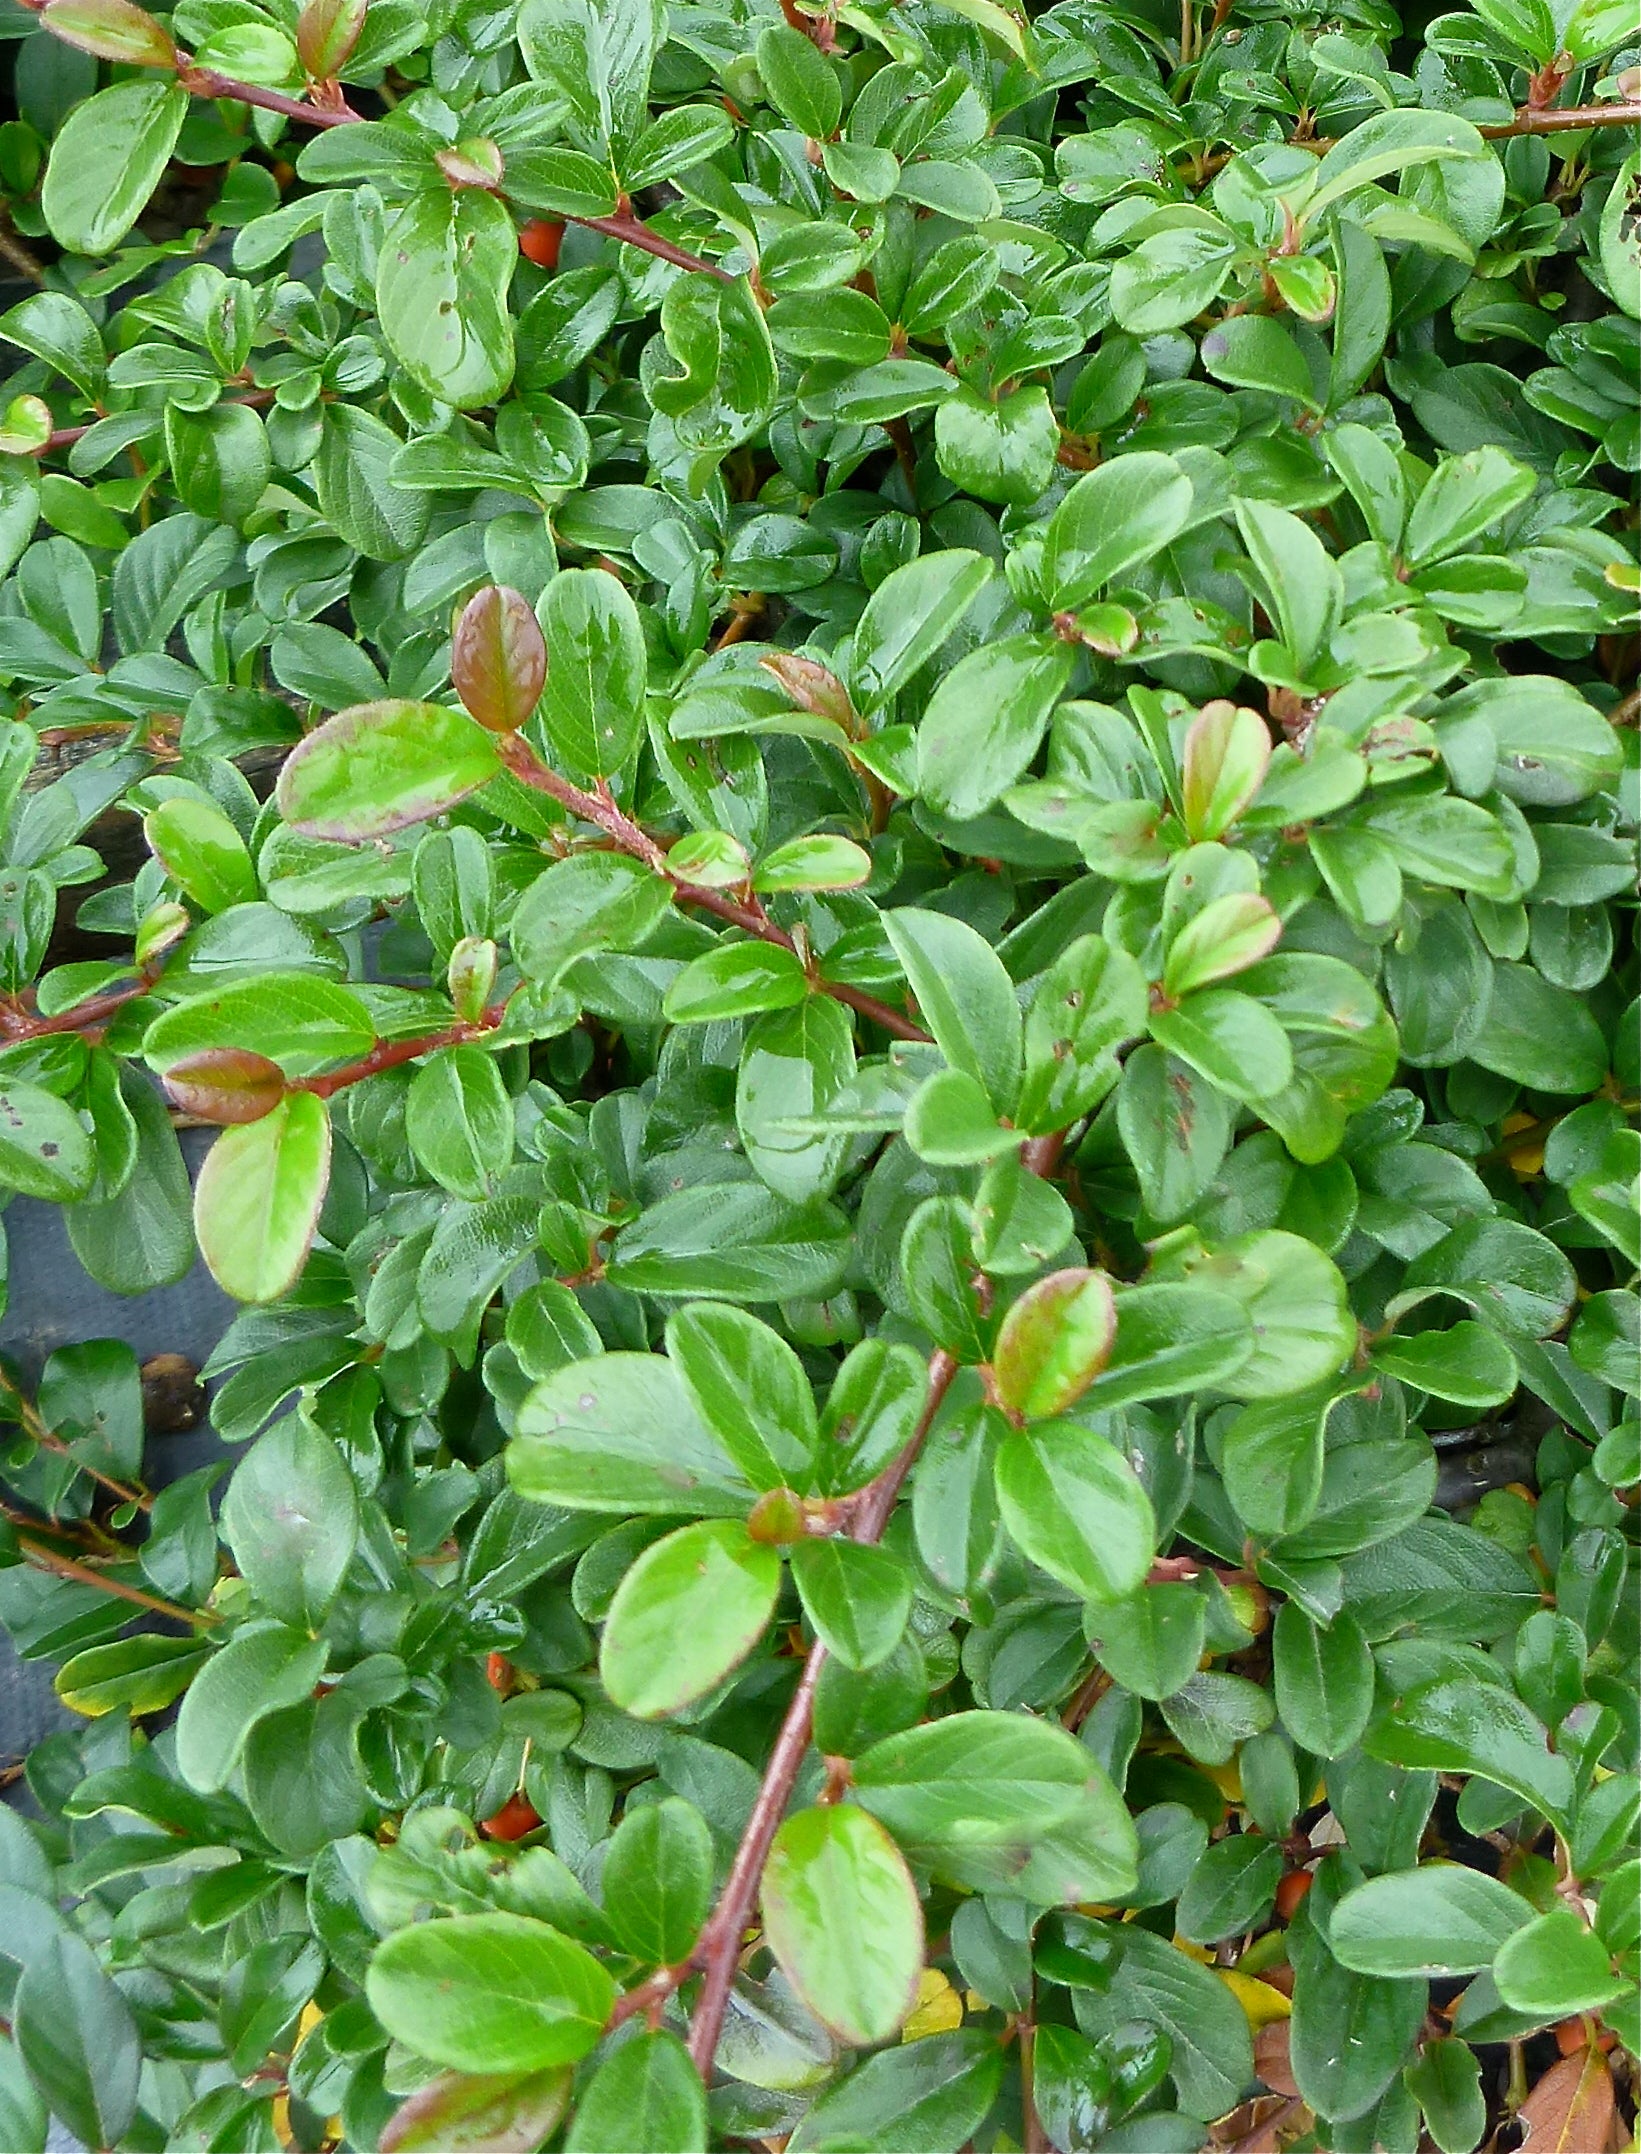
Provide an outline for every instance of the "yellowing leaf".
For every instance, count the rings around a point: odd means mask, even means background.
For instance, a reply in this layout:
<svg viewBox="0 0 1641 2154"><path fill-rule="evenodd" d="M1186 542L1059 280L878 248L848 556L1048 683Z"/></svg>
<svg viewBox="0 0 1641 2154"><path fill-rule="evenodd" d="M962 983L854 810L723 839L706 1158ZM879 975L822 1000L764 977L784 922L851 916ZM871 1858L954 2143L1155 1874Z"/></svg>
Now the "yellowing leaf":
<svg viewBox="0 0 1641 2154"><path fill-rule="evenodd" d="M1291 1999L1270 1985L1231 1968L1218 1968L1216 1972L1240 2004L1251 2028L1256 2032L1263 2026L1292 2016Z"/></svg>
<svg viewBox="0 0 1641 2154"><path fill-rule="evenodd" d="M938 1968L926 1967L919 1978L916 2004L903 2025L901 2039L903 2043L954 2030L962 2024L964 2017L964 2003L946 1975Z"/></svg>

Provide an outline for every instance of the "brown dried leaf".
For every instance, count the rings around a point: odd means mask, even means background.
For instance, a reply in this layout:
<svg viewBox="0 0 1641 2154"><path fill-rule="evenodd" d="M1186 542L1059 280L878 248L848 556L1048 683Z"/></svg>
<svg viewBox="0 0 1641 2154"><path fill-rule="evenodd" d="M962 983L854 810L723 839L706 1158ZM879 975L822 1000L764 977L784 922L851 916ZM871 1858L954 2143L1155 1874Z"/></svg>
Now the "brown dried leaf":
<svg viewBox="0 0 1641 2154"><path fill-rule="evenodd" d="M1610 2069L1600 2052L1582 2049L1558 2061L1540 2078L1517 2113L1525 2133L1524 2154L1598 2154L1606 2146L1615 2113L1615 2095Z"/></svg>
<svg viewBox="0 0 1641 2154"><path fill-rule="evenodd" d="M1275 2093L1290 2097L1299 2094L1292 2072L1289 2049L1290 2022L1284 2019L1271 2022L1258 2030L1254 2040L1255 2069L1260 2080Z"/></svg>

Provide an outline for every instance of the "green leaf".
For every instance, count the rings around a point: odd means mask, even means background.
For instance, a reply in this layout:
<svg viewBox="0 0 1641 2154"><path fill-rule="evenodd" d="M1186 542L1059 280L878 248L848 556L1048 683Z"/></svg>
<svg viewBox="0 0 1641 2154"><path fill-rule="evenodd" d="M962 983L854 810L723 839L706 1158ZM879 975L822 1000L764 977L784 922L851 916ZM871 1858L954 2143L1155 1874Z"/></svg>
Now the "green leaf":
<svg viewBox="0 0 1641 2154"><path fill-rule="evenodd" d="M90 256L112 253L146 206L168 164L190 107L189 95L174 83L150 77L122 82L99 92L74 108L55 137L41 195L41 210L53 238L69 253Z"/></svg>
<svg viewBox="0 0 1641 2154"><path fill-rule="evenodd" d="M65 1101L35 1085L15 1082L0 1090L0 1186L49 1202L69 1203L89 1195L97 1176L96 1156L81 1119Z"/></svg>
<svg viewBox="0 0 1641 2154"><path fill-rule="evenodd" d="M458 409L477 409L499 402L513 375L513 331L506 305L507 289L518 258L517 233L508 209L496 196L475 186L421 190L393 214L383 232L376 283L377 318L393 354L427 393Z"/></svg>
<svg viewBox="0 0 1641 2154"><path fill-rule="evenodd" d="M1078 480L1053 513L1044 542L1043 585L1052 611L1076 610L1092 600L1097 592L1166 546L1187 524L1194 497L1191 483L1172 457L1144 450L1107 461Z"/></svg>
<svg viewBox="0 0 1641 2154"><path fill-rule="evenodd" d="M765 1937L787 1979L815 2016L844 2042L866 2047L889 2040L912 2010L923 1963L923 1917L914 1883L903 1856L880 1824L852 1802L801 1810L786 1819L774 1839L761 1883Z"/></svg>
<svg viewBox="0 0 1641 2154"><path fill-rule="evenodd" d="M1134 2021L1162 2030L1171 2043L1170 2070L1182 2105L1196 2118L1224 2114L1243 2097L1254 2073L1250 2027L1237 2000L1211 1970L1188 1958L1170 1942L1135 1923L1124 1925L1117 1935L1121 1956L1104 1990L1079 1993L1079 2019L1087 2031L1108 2035Z"/></svg>
<svg viewBox="0 0 1641 2154"><path fill-rule="evenodd" d="M1036 753L1054 706L1070 680L1074 656L1068 646L1035 633L988 644L964 658L938 685L919 728L918 750L921 793L938 812L963 820L977 816L1022 775Z"/></svg>
<svg viewBox="0 0 1641 2154"><path fill-rule="evenodd" d="M1493 1977L1504 2004L1547 2021L1595 2010L1618 1995L1625 1985L1623 1977L1615 1972L1607 1948L1572 1907L1559 1906L1520 1926L1500 1946L1493 1964Z"/></svg>
<svg viewBox="0 0 1641 2154"><path fill-rule="evenodd" d="M668 987L663 1002L664 1013L672 1023L707 1023L791 1007L803 1002L812 990L798 958L787 948L755 941L725 942L691 961Z"/></svg>
<svg viewBox="0 0 1641 2154"><path fill-rule="evenodd" d="M819 1639L837 1659L856 1671L874 1668L892 1653L904 1634L912 1603L913 1577L902 1558L890 1551L835 1537L799 1541L791 1550L791 1571L805 1611Z"/></svg>
<svg viewBox="0 0 1641 2154"><path fill-rule="evenodd" d="M686 1959L710 1910L713 1878L713 1851L710 1833L698 1809L675 1796L630 1809L609 1841L600 1883L603 1903L621 1946L647 1965L667 1966Z"/></svg>
<svg viewBox="0 0 1641 2154"><path fill-rule="evenodd" d="M1147 1023L1147 988L1143 972L1129 953L1097 936L1083 936L1071 943L1042 976L1023 1024L1025 1067L1015 1119L1019 1128L1040 1133L1065 1128L1098 1103L1119 1079L1118 1047L1142 1034Z"/></svg>
<svg viewBox="0 0 1641 2154"><path fill-rule="evenodd" d="M1482 1410L1504 1404L1514 1395L1519 1381L1516 1361L1504 1341L1482 1324L1463 1320L1445 1330L1393 1337L1374 1348L1374 1364L1403 1382L1468 1409Z"/></svg>
<svg viewBox="0 0 1641 2154"><path fill-rule="evenodd" d="M1116 1309L1109 1279L1101 1272L1068 1268L1037 1281L1009 1308L999 1332L992 1360L997 1397L1005 1409L1030 1421L1062 1415L1082 1394L1109 1360L1116 1333Z"/></svg>
<svg viewBox="0 0 1641 2154"><path fill-rule="evenodd" d="M859 704L866 709L886 703L930 661L963 620L994 573L991 563L978 553L956 548L927 555L892 571L874 591L856 627L847 677Z"/></svg>
<svg viewBox="0 0 1641 2154"><path fill-rule="evenodd" d="M518 1413L517 1434L507 1453L509 1481L522 1495L571 1508L622 1513L744 1516L754 1497L733 1460L698 1421L691 1398L666 1357L622 1352L600 1355L556 1369L530 1391Z"/></svg>
<svg viewBox="0 0 1641 2154"><path fill-rule="evenodd" d="M495 1179L511 1165L514 1140L514 1108L493 1056L474 1046L442 1048L417 1070L405 1101L405 1134L418 1162L438 1185L462 1199L478 1203L495 1193Z"/></svg>
<svg viewBox="0 0 1641 2154"><path fill-rule="evenodd" d="M1268 1916L1285 1866L1281 1849L1258 1834L1245 1831L1216 1842L1199 1858L1177 1903L1178 1934L1194 1943L1209 1944L1256 1929Z"/></svg>
<svg viewBox="0 0 1641 2154"><path fill-rule="evenodd" d="M217 1283L237 1300L254 1303L276 1300L301 1272L316 1230L330 1174L331 1126L327 1103L309 1092L292 1092L260 1120L223 1131L208 1156L195 1185L194 1223L201 1253Z"/></svg>
<svg viewBox="0 0 1641 2154"><path fill-rule="evenodd" d="M600 1671L611 1700L638 1719L651 1719L675 1711L714 1690L758 1643L773 1613L781 1581L781 1560L775 1548L748 1538L745 1526L726 1518L681 1528L646 1550L625 1575L611 1605L600 1652Z"/></svg>
<svg viewBox="0 0 1641 2154"><path fill-rule="evenodd" d="M947 1068L932 1073L907 1103L904 1122L905 1139L919 1157L935 1165L980 1165L1019 1150L1019 1132L1000 1124L984 1091L974 1078L961 1071Z"/></svg>
<svg viewBox="0 0 1641 2154"><path fill-rule="evenodd" d="M741 444L765 424L775 404L778 378L767 326L744 278L726 282L699 275L678 278L669 285L661 305L661 325L669 354L682 371L673 375L657 370L647 382L652 403L670 422L683 447L717 456Z"/></svg>
<svg viewBox="0 0 1641 2154"><path fill-rule="evenodd" d="M1111 1442L1073 1421L1050 1421L1005 1439L998 1451L996 1470L998 1499L1008 1532L1025 1555L1070 1589L1093 1601L1120 1598L1142 1586L1156 1552L1156 1527L1151 1503L1132 1467Z"/></svg>
<svg viewBox="0 0 1641 2154"><path fill-rule="evenodd" d="M1339 571L1310 527L1294 515L1272 504L1243 497L1235 502L1236 523L1258 573L1285 648L1302 675L1321 658L1340 616L1343 598Z"/></svg>
<svg viewBox="0 0 1641 2154"><path fill-rule="evenodd" d="M760 1017L748 1033L741 1059L735 1097L736 1124L748 1160L764 1183L780 1197L798 1205L820 1196L835 1183L843 1161L843 1139L837 1134L816 1134L812 1125L853 1080L855 1065L852 1026L843 1006L825 996L811 995L802 1004Z"/></svg>
<svg viewBox="0 0 1641 2154"><path fill-rule="evenodd" d="M1330 1948L1343 1965L1365 1974L1396 1977L1465 1975L1490 1966L1503 1943L1534 1919L1531 1903L1483 1871L1437 1862L1374 1878L1345 1894L1333 1912L1329 1932Z"/></svg>
<svg viewBox="0 0 1641 2154"><path fill-rule="evenodd" d="M458 2070L483 2073L532 2072L576 2061L597 2044L616 1992L610 1976L592 1955L542 1922L510 1913L488 1913L417 1923L385 1938L371 1960L366 1987L370 2007L390 2035L418 2055Z"/></svg>
<svg viewBox="0 0 1641 2154"><path fill-rule="evenodd" d="M646 864L621 853L589 852L572 854L554 863L528 887L516 910L509 935L516 960L527 978L545 987L555 986L575 960L609 948L628 950L641 946L670 908L673 893L670 883Z"/></svg>
<svg viewBox="0 0 1641 2154"><path fill-rule="evenodd" d="M1171 1281L1126 1288L1117 1294L1117 1334L1110 1358L1084 1398L1085 1410L1106 1409L1143 1400L1223 1387L1247 1365L1255 1350L1255 1331L1241 1299L1208 1287Z"/></svg>
<svg viewBox="0 0 1641 2154"><path fill-rule="evenodd" d="M993 399L968 386L938 404L935 423L936 459L941 473L966 492L984 500L1009 504L1027 504L1041 497L1054 477L1061 437L1053 407L1045 390L1032 384Z"/></svg>
<svg viewBox="0 0 1641 2154"><path fill-rule="evenodd" d="M598 570L566 570L550 582L541 605L549 666L541 716L556 760L578 779L615 775L630 761L644 735L645 649L636 608L619 580Z"/></svg>
<svg viewBox="0 0 1641 2154"><path fill-rule="evenodd" d="M1205 1596L1192 1585L1177 1583L1146 1584L1129 1596L1092 1605L1085 1622L1096 1658L1118 1684L1142 1698L1160 1700L1177 1692L1197 1669L1203 1650L1207 1602Z"/></svg>
<svg viewBox="0 0 1641 2154"><path fill-rule="evenodd" d="M179 495L187 509L224 524L242 525L255 512L272 475L272 453L262 418L243 404L224 401L199 414L168 406L165 417L166 448Z"/></svg>
<svg viewBox="0 0 1641 2154"><path fill-rule="evenodd" d="M1185 923L1170 945L1165 962L1162 983L1165 995L1183 997L1213 982L1233 976L1267 956L1281 938L1281 922L1267 899L1253 893L1232 893L1212 900Z"/></svg>
<svg viewBox="0 0 1641 2154"><path fill-rule="evenodd" d="M708 2144L707 2096L684 2043L667 2029L638 2029L611 2050L583 2089L565 2140L566 2154L704 2154Z"/></svg>
<svg viewBox="0 0 1641 2154"><path fill-rule="evenodd" d="M152 851L185 894L207 912L215 913L259 897L257 876L247 848L227 816L212 804L186 796L173 796L150 812L144 822L144 835Z"/></svg>
<svg viewBox="0 0 1641 2154"><path fill-rule="evenodd" d="M667 1353L705 1428L735 1462L749 1484L757 1490L807 1486L813 1470L817 1441L817 1420L810 1382L793 1348L766 1324L740 1309L703 1300L678 1310L667 1320Z"/></svg>
<svg viewBox="0 0 1641 2154"><path fill-rule="evenodd" d="M222 1508L222 1530L242 1577L267 1612L293 1628L317 1632L339 1591L359 1536L359 1503L353 1479L337 1443L302 1416L292 1415L260 1437L234 1471Z"/></svg>
<svg viewBox="0 0 1641 2154"><path fill-rule="evenodd" d="M1201 351L1205 370L1232 387L1262 391L1299 402L1313 412L1322 409L1308 364L1293 336L1279 322L1268 316L1245 314L1220 322L1203 337Z"/></svg>
<svg viewBox="0 0 1641 2154"><path fill-rule="evenodd" d="M1278 1610L1273 1630L1274 1679L1277 1708L1285 1728L1298 1745L1320 1759L1338 1757L1354 1747L1366 1725L1373 1706L1374 1664L1366 1639L1349 1611L1340 1611L1324 1629L1291 1600Z"/></svg>
<svg viewBox="0 0 1641 2154"><path fill-rule="evenodd" d="M123 2138L136 2113L143 2056L141 2035L124 1995L84 1940L67 1930L49 1930L30 1950L11 2005L13 2041L34 2087L69 2131L87 2147L110 2147Z"/></svg>
<svg viewBox="0 0 1641 2154"><path fill-rule="evenodd" d="M1019 1007L1012 982L1000 959L971 927L952 916L901 906L884 914L882 922L923 1016L949 1064L977 1081L1000 1113L1008 1111L1019 1083L1022 1029Z"/></svg>
<svg viewBox="0 0 1641 2154"><path fill-rule="evenodd" d="M802 32L783 23L766 26L759 34L756 49L759 72L767 98L785 120L804 135L823 142L835 133L841 115L842 94L835 67Z"/></svg>
<svg viewBox="0 0 1641 2154"><path fill-rule="evenodd" d="M286 760L279 778L278 804L286 823L309 836L356 842L377 838L439 815L499 774L502 763L493 737L463 712L425 703L389 699L348 709L309 734Z"/></svg>
<svg viewBox="0 0 1641 2154"><path fill-rule="evenodd" d="M1416 1687L1405 1696L1392 1700L1370 1724L1362 1741L1367 1752L1385 1762L1475 1774L1508 1789L1555 1821L1566 1817L1573 1795L1573 1771L1565 1758L1550 1751L1546 1730L1513 1694L1491 1683L1456 1674Z"/></svg>
<svg viewBox="0 0 1641 2154"><path fill-rule="evenodd" d="M211 1794L227 1786L253 1728L266 1716L307 1699L327 1663L327 1645L275 1621L241 1627L195 1678L183 1702L176 1729L176 1766L189 1787Z"/></svg>
<svg viewBox="0 0 1641 2154"><path fill-rule="evenodd" d="M139 1635L75 1653L58 1672L53 1685L58 1696L71 1710L91 1718L124 1707L134 1716L162 1710L182 1692L209 1654L209 1647L198 1638Z"/></svg>
<svg viewBox="0 0 1641 2154"><path fill-rule="evenodd" d="M878 2052L841 2082L829 2088L799 2122L787 2143L788 2154L844 2154L868 2144L886 2154L957 2154L983 2124L999 2092L1004 2070L1003 2052L987 2032L977 2029L935 2035Z"/></svg>
<svg viewBox="0 0 1641 2154"><path fill-rule="evenodd" d="M275 970L215 987L210 994L175 1005L153 1021L143 1038L143 1054L150 1066L162 1075L194 1057L256 1043L256 1051L294 1075L308 1074L326 1063L363 1056L377 1041L367 1007L357 995L333 980L308 974Z"/></svg>
<svg viewBox="0 0 1641 2154"><path fill-rule="evenodd" d="M1466 2042L1450 2038L1426 2040L1417 2062L1404 2070L1404 2084L1421 2106L1428 2132L1442 2154L1470 2154L1486 2134L1486 2101L1481 2089L1479 2060Z"/></svg>
<svg viewBox="0 0 1641 2154"><path fill-rule="evenodd" d="M1256 1331L1256 1349L1226 1388L1242 1398L1275 1397L1301 1390L1334 1374L1355 1350L1358 1329L1342 1277L1331 1260L1312 1244L1291 1233L1275 1230L1242 1236L1188 1267L1192 1282L1240 1301Z"/></svg>
<svg viewBox="0 0 1641 2154"><path fill-rule="evenodd" d="M1473 124L1446 114L1412 108L1376 113L1333 144L1316 167L1314 180L1290 191L1290 198L1310 223L1323 208L1362 187L1396 172L1434 160L1487 157L1491 154Z"/></svg>
<svg viewBox="0 0 1641 2154"><path fill-rule="evenodd" d="M1153 1007L1149 1026L1156 1041L1232 1097L1254 1104L1282 1092L1294 1076L1293 1054L1286 1032L1265 1004L1237 990L1212 987L1197 990L1175 1006Z"/></svg>

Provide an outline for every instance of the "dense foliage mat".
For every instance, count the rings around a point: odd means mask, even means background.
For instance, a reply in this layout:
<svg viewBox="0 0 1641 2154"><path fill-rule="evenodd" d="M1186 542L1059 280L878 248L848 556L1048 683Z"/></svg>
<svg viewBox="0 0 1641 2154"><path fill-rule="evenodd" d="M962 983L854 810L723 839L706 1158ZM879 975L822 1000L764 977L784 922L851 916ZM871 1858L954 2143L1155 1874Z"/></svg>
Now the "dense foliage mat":
<svg viewBox="0 0 1641 2154"><path fill-rule="evenodd" d="M0 1810L0 2143L39 2150L51 2115L91 2149L835 2150L1607 2148L1629 2129L1641 2035L1636 1663L1636 471L1641 465L1641 76L1629 0L1500 0L1406 24L1381 0L1313 12L1267 0L1062 0L1029 18L1005 0L179 0L10 4L15 116L0 126L1 255L30 289L0 320L16 360L0 425L0 1186L57 1204L92 1277L134 1295L205 1263L242 1308L211 1360L213 1425L238 1456L153 1492L135 1358L93 1339L6 1383L0 1618L84 1722L27 1760L31 1811ZM191 1189L177 1123L221 1127Z"/></svg>

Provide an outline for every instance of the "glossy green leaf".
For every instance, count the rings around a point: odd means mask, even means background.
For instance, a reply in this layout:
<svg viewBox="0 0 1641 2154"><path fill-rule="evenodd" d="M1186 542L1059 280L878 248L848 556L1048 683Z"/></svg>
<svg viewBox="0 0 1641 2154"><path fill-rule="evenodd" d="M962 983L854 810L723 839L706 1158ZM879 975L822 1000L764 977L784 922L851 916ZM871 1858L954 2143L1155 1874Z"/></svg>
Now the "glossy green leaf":
<svg viewBox="0 0 1641 2154"><path fill-rule="evenodd" d="M851 1802L799 1811L782 1823L770 1851L761 1886L765 1936L788 1980L821 2022L853 2045L870 2046L890 2039L912 2009L923 1962L923 1920L914 1883L903 1856L880 1824Z"/></svg>
<svg viewBox="0 0 1641 2154"><path fill-rule="evenodd" d="M754 1647L773 1613L782 1574L777 1550L749 1538L744 1527L732 1520L714 1520L682 1528L645 1551L624 1577L607 1616L599 1664L606 1689L620 1709L644 1720L672 1712L713 1690Z"/></svg>
<svg viewBox="0 0 1641 2154"><path fill-rule="evenodd" d="M612 1979L588 1952L543 1922L512 1913L462 1915L400 1929L384 1941L371 1960L366 1991L377 2019L414 2053L460 2071L488 2073L538 2071L585 2056L598 2040L615 1993Z"/></svg>
<svg viewBox="0 0 1641 2154"><path fill-rule="evenodd" d="M217 1283L238 1300L255 1303L277 1299L300 1273L315 1233L330 1174L331 1122L325 1101L308 1092L291 1092L260 1120L223 1131L213 1147L195 1185L194 1220L200 1250Z"/></svg>

